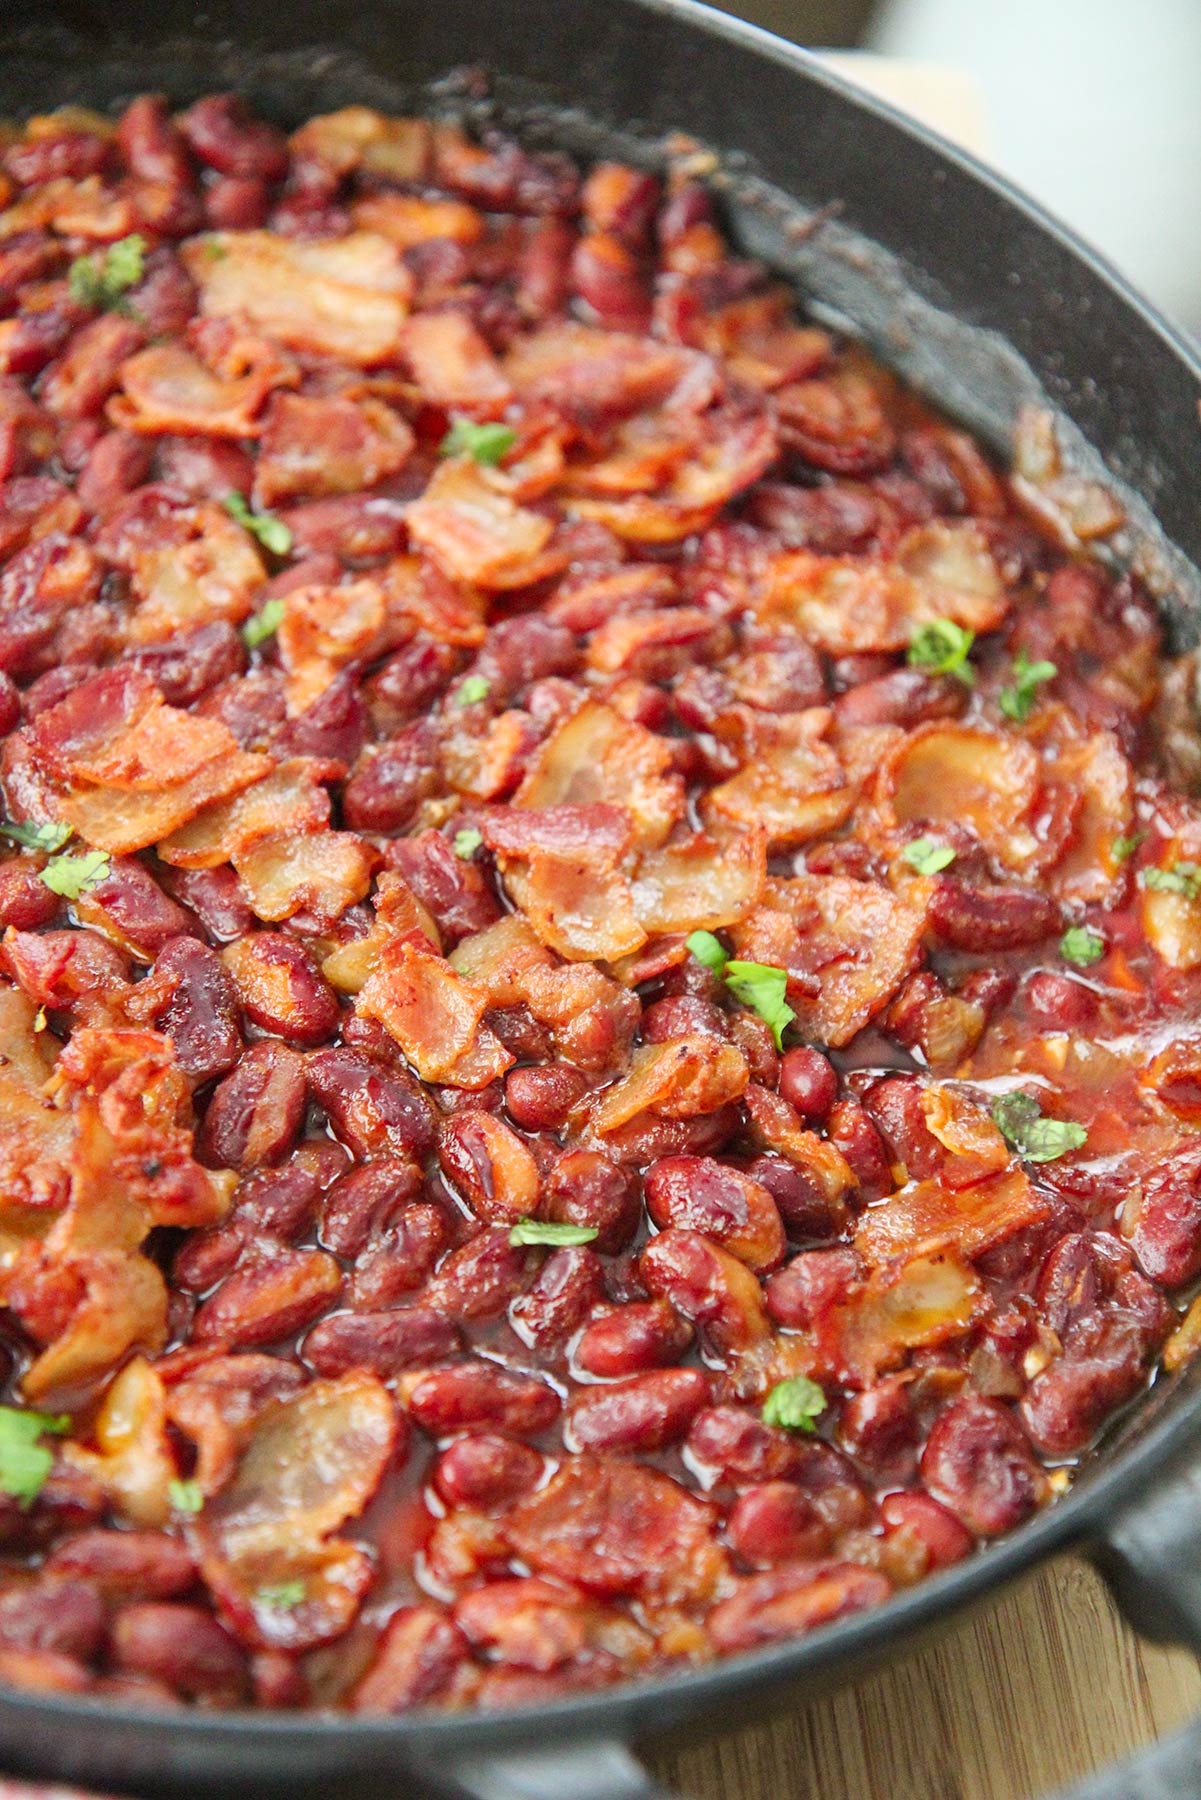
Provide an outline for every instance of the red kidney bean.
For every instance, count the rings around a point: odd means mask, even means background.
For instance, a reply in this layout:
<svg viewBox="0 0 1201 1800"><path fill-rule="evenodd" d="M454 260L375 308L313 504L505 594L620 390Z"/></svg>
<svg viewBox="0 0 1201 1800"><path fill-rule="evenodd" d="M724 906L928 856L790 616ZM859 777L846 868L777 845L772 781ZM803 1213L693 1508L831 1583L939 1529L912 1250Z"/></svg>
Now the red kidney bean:
<svg viewBox="0 0 1201 1800"><path fill-rule="evenodd" d="M643 1013L642 1036L645 1043L665 1042L699 1032L727 1039L730 1031L730 1018L713 1001L691 994L666 997L654 1003Z"/></svg>
<svg viewBox="0 0 1201 1800"><path fill-rule="evenodd" d="M307 756L339 768L330 772L341 774L356 761L367 738L369 723L367 709L359 694L353 674L345 673L330 683L319 697L301 713L282 722L272 735L270 749L278 757Z"/></svg>
<svg viewBox="0 0 1201 1800"><path fill-rule="evenodd" d="M195 1560L186 1545L164 1533L147 1530L102 1530L87 1531L56 1544L45 1562L46 1574L82 1579L110 1597L140 1596L158 1600L174 1598L186 1593L198 1577Z"/></svg>
<svg viewBox="0 0 1201 1800"><path fill-rule="evenodd" d="M395 554L404 548L406 537L404 503L381 495L343 496L310 502L284 509L281 514L293 534L296 552L310 555L329 553L346 562L370 561Z"/></svg>
<svg viewBox="0 0 1201 1800"><path fill-rule="evenodd" d="M210 938L222 942L247 933L254 927L255 921L239 879L232 866L226 865L215 869L194 871L163 869L162 879L176 897L196 914Z"/></svg>
<svg viewBox="0 0 1201 1800"><path fill-rule="evenodd" d="M838 1078L829 1060L818 1051L808 1046L798 1046L785 1053L780 1063L778 1090L781 1096L793 1106L807 1124L814 1125L824 1122L838 1097Z"/></svg>
<svg viewBox="0 0 1201 1800"><path fill-rule="evenodd" d="M188 706L223 681L242 672L245 665L244 649L239 635L227 621L216 620L176 633L168 643L144 646L133 652L126 660L149 675L170 705L180 707Z"/></svg>
<svg viewBox="0 0 1201 1800"><path fill-rule="evenodd" d="M218 1343L231 1349L277 1342L304 1328L335 1302L342 1288L342 1274L333 1258L321 1251L263 1247L250 1255L196 1311L192 1334L196 1342Z"/></svg>
<svg viewBox="0 0 1201 1800"><path fill-rule="evenodd" d="M523 1341L545 1352L556 1350L583 1324L594 1305L604 1297L604 1269L600 1260L588 1247L559 1247L547 1257L533 1282L512 1303L509 1310L510 1324Z"/></svg>
<svg viewBox="0 0 1201 1800"><path fill-rule="evenodd" d="M575 1361L586 1373L603 1378L627 1376L677 1362L692 1342L692 1327L664 1300L628 1303L592 1321L585 1329L575 1350Z"/></svg>
<svg viewBox="0 0 1201 1800"><path fill-rule="evenodd" d="M248 495L254 480L254 461L243 448L226 440L200 437L179 437L167 435L158 440L157 451L159 474L163 481L197 499L223 500L231 491Z"/></svg>
<svg viewBox="0 0 1201 1800"><path fill-rule="evenodd" d="M1039 971L1029 978L1022 997L1026 1008L1040 1028L1054 1030L1080 1030L1095 1018L1098 1006L1098 997L1086 984L1069 976L1050 971Z"/></svg>
<svg viewBox="0 0 1201 1800"><path fill-rule="evenodd" d="M489 1111L472 1110L456 1112L442 1127L438 1153L441 1170L476 1216L486 1222L513 1220L532 1214L538 1203L540 1187L538 1167L529 1149L511 1128Z"/></svg>
<svg viewBox="0 0 1201 1800"><path fill-rule="evenodd" d="M683 1156L664 1158L652 1164L642 1177L649 1216L662 1228L674 1225L698 1232L722 1244L758 1272L780 1263L785 1253L784 1232L777 1207L769 1191L746 1174L709 1158Z"/></svg>
<svg viewBox="0 0 1201 1800"><path fill-rule="evenodd" d="M111 1652L116 1667L123 1672L151 1677L189 1698L200 1699L231 1706L246 1698L248 1687L247 1656L214 1617L199 1607L176 1603L148 1602L123 1606L112 1621Z"/></svg>
<svg viewBox="0 0 1201 1800"><path fill-rule="evenodd" d="M1010 1411L997 1402L966 1394L950 1404L936 1420L921 1458L920 1471L925 1487L979 1536L996 1536L1026 1519L1047 1496L1046 1479L1034 1457L1028 1440Z"/></svg>
<svg viewBox="0 0 1201 1800"><path fill-rule="evenodd" d="M1012 887L971 887L950 877L939 876L928 904L927 917L932 931L948 945L981 954L1033 945L1060 931L1061 922L1059 907L1050 896L1031 889Z"/></svg>
<svg viewBox="0 0 1201 1800"><path fill-rule="evenodd" d="M33 187L55 180L79 182L102 171L108 159L108 145L105 139L91 132L66 130L35 140L28 140L9 145L0 159L6 172L22 187Z"/></svg>
<svg viewBox="0 0 1201 1800"><path fill-rule="evenodd" d="M152 338L184 331L197 309L198 295L195 285L173 252L165 246L147 256L144 278L134 291L134 298L144 330ZM201 210L191 197L178 192L175 198L174 216L151 228L172 235L185 235L202 227Z"/></svg>
<svg viewBox="0 0 1201 1800"><path fill-rule="evenodd" d="M1154 1280L1173 1287L1191 1280L1201 1266L1201 1149L1187 1144L1144 1175L1141 1201L1128 1208L1133 1217L1129 1240L1143 1270Z"/></svg>
<svg viewBox="0 0 1201 1800"><path fill-rule="evenodd" d="M468 1659L471 1650L465 1637L444 1613L430 1605L406 1608L393 1615L380 1638L375 1657L352 1691L350 1706L354 1712L401 1713L431 1701L444 1691Z"/></svg>
<svg viewBox="0 0 1201 1800"><path fill-rule="evenodd" d="M811 1500L793 1481L775 1480L750 1487L741 1494L732 1507L725 1527L728 1543L742 1562L752 1567L768 1567L781 1563L816 1557L828 1551L832 1537L828 1526Z"/></svg>
<svg viewBox="0 0 1201 1800"><path fill-rule="evenodd" d="M909 1397L909 1384L901 1377L888 1375L860 1393L851 1395L843 1405L839 1422L839 1436L844 1447L877 1483L894 1482L909 1478L915 1469L919 1424Z"/></svg>
<svg viewBox="0 0 1201 1800"><path fill-rule="evenodd" d="M317 1210L320 1188L313 1174L295 1161L284 1168L259 1171L239 1184L230 1214L215 1230L191 1234L182 1244L174 1260L173 1275L176 1283L196 1294L203 1294L232 1271L246 1245L256 1236L269 1237L280 1242L296 1242L309 1228Z"/></svg>
<svg viewBox="0 0 1201 1800"><path fill-rule="evenodd" d="M849 1562L817 1565L802 1563L747 1578L736 1593L716 1606L707 1621L711 1638L724 1653L795 1637L846 1614L881 1604L891 1593L891 1585L884 1575Z"/></svg>
<svg viewBox="0 0 1201 1800"><path fill-rule="evenodd" d="M893 1191L894 1185L888 1155L879 1134L865 1110L857 1101L847 1098L836 1103L829 1116L827 1135L849 1164L855 1176L862 1200L868 1201L882 1198Z"/></svg>
<svg viewBox="0 0 1201 1800"><path fill-rule="evenodd" d="M110 430L99 436L90 451L79 475L75 491L82 506L91 514L103 514L147 479L153 458L153 442L125 430Z"/></svg>
<svg viewBox="0 0 1201 1800"><path fill-rule="evenodd" d="M391 1305L401 1296L421 1287L430 1277L450 1238L445 1215L437 1205L422 1201L405 1207L398 1218L376 1233L357 1259L352 1279L351 1300L356 1309L373 1309Z"/></svg>
<svg viewBox="0 0 1201 1800"><path fill-rule="evenodd" d="M228 946L222 958L235 983L244 1012L255 1025L299 1047L314 1047L335 1033L342 1013L338 998L305 946L283 932L259 931Z"/></svg>
<svg viewBox="0 0 1201 1800"><path fill-rule="evenodd" d="M765 1340L770 1332L758 1282L747 1266L697 1232L672 1226L650 1240L639 1259L639 1274L649 1294L669 1300L676 1310L701 1327L718 1353L736 1355Z"/></svg>
<svg viewBox="0 0 1201 1800"><path fill-rule="evenodd" d="M281 1161L295 1143L303 1121L305 1102L304 1064L296 1052L277 1042L260 1042L245 1051L234 1070L214 1089L197 1136L197 1155L209 1166L246 1169Z"/></svg>
<svg viewBox="0 0 1201 1800"><path fill-rule="evenodd" d="M264 181L252 176L231 176L218 179L204 192L204 207L208 222L216 230L242 230L259 228L265 223L270 207L269 189Z"/></svg>
<svg viewBox="0 0 1201 1800"><path fill-rule="evenodd" d="M308 1081L315 1100L325 1111L334 1130L356 1158L390 1155L421 1160L434 1145L433 1107L418 1083L396 1064L386 1070L360 1050L348 1047L318 1050L308 1058Z"/></svg>
<svg viewBox="0 0 1201 1800"><path fill-rule="evenodd" d="M489 1433L480 1433L460 1438L445 1449L437 1458L432 1477L435 1489L448 1506L473 1508L486 1512L500 1511L534 1489L540 1481L545 1465L541 1455L520 1441Z"/></svg>
<svg viewBox="0 0 1201 1800"><path fill-rule="evenodd" d="M387 1225L420 1191L422 1183L421 1171L417 1164L393 1158L383 1158L354 1167L334 1182L326 1194L322 1205L320 1235L323 1244L338 1255L353 1259L365 1248L374 1231Z"/></svg>
<svg viewBox="0 0 1201 1800"><path fill-rule="evenodd" d="M525 613L492 625L470 672L489 681L489 703L498 707L513 705L532 683L554 676L573 676L582 662L580 643L576 634L555 621L535 613Z"/></svg>
<svg viewBox="0 0 1201 1800"><path fill-rule="evenodd" d="M414 1306L392 1311L362 1311L334 1314L311 1328L301 1347L304 1358L320 1375L336 1377L362 1367L387 1380L404 1370L452 1355L461 1347L458 1329L445 1315L426 1307Z"/></svg>
<svg viewBox="0 0 1201 1800"><path fill-rule="evenodd" d="M917 1539L926 1555L928 1569L932 1570L948 1566L966 1557L974 1547L972 1535L954 1514L931 1497L921 1492L904 1492L887 1495L881 1504L881 1515L891 1534L900 1532Z"/></svg>
<svg viewBox="0 0 1201 1800"><path fill-rule="evenodd" d="M1131 1318L1097 1313L1076 1326L1071 1344L1032 1380L1019 1405L1020 1416L1035 1445L1047 1455L1059 1457L1075 1454L1084 1449L1109 1413L1136 1393L1145 1381L1155 1339L1148 1343L1145 1331Z"/></svg>
<svg viewBox="0 0 1201 1800"><path fill-rule="evenodd" d="M773 1199L790 1239L822 1240L842 1234L846 1224L848 1210L842 1198L832 1199L808 1171L777 1156L761 1153L746 1164L745 1174L766 1188Z"/></svg>
<svg viewBox="0 0 1201 1800"><path fill-rule="evenodd" d="M681 1441L697 1413L709 1400L709 1379L702 1371L693 1369L663 1369L641 1374L620 1383L578 1391L569 1409L564 1439L571 1450L620 1451L635 1454L649 1454Z"/></svg>
<svg viewBox="0 0 1201 1800"><path fill-rule="evenodd" d="M178 124L194 153L223 176L260 179L266 182L280 181L288 170L288 147L283 134L265 121L254 116L240 97L234 94L206 96L179 117Z"/></svg>
<svg viewBox="0 0 1201 1800"><path fill-rule="evenodd" d="M210 948L191 936L175 936L160 949L146 982L138 992L136 1004L139 1016L150 1020L173 1041L178 1065L198 1084L231 1071L243 1052L236 990L222 962Z"/></svg>
<svg viewBox="0 0 1201 1800"><path fill-rule="evenodd" d="M740 1406L726 1404L705 1408L695 1418L688 1434L687 1447L691 1460L716 1473L721 1479L736 1486L787 1478L797 1472L802 1460L798 1439L783 1429L765 1424L755 1411Z"/></svg>
<svg viewBox="0 0 1201 1800"><path fill-rule="evenodd" d="M436 918L446 946L450 948L464 936L484 930L501 915L495 897L475 863L456 857L451 843L439 831L430 830L397 841L389 847L389 860L401 873L418 898Z"/></svg>
<svg viewBox="0 0 1201 1800"><path fill-rule="evenodd" d="M413 823L421 803L437 786L437 750L434 729L428 720L420 720L402 731L388 743L367 750L350 775L343 791L343 812L347 826L353 830L385 834L401 832Z"/></svg>
<svg viewBox="0 0 1201 1800"><path fill-rule="evenodd" d="M394 737L401 729L431 709L448 684L459 664L459 655L452 646L441 643L419 631L411 641L393 654L365 684L364 693L378 732L383 736Z"/></svg>
<svg viewBox="0 0 1201 1800"><path fill-rule="evenodd" d="M559 1415L561 1403L554 1389L534 1375L518 1373L479 1359L429 1371L415 1378L405 1394L405 1403L412 1419L432 1436L441 1437L453 1432L498 1431L519 1435L535 1435L547 1429Z"/></svg>
<svg viewBox="0 0 1201 1800"><path fill-rule="evenodd" d="M929 1130L922 1105L923 1088L920 1082L908 1076L890 1076L872 1085L865 1093L863 1103L884 1141L893 1162L903 1164L910 1179L927 1179L937 1175L947 1158L947 1152Z"/></svg>
<svg viewBox="0 0 1201 1800"><path fill-rule="evenodd" d="M424 1297L425 1302L456 1319L488 1319L500 1316L523 1287L530 1258L528 1251L510 1244L508 1227L491 1227L484 1230L448 1254L427 1286Z"/></svg>
<svg viewBox="0 0 1201 1800"><path fill-rule="evenodd" d="M42 1651L71 1656L87 1662L98 1652L104 1629L104 1611L94 1582L69 1576L55 1577L48 1575L0 1591L0 1647L33 1651Z"/></svg>
<svg viewBox="0 0 1201 1800"><path fill-rule="evenodd" d="M145 181L170 187L185 186L192 180L192 169L184 139L171 117L166 101L159 95L142 95L131 102L121 115L116 127L116 147L130 173Z"/></svg>
<svg viewBox="0 0 1201 1800"><path fill-rule="evenodd" d="M194 942L195 921L175 902L165 895L143 863L133 857L111 859L108 875L83 896L77 906L77 914L85 923L97 925L139 960L149 961L173 943Z"/></svg>
<svg viewBox="0 0 1201 1800"><path fill-rule="evenodd" d="M555 1162L546 1181L545 1212L550 1221L596 1229L595 1249L602 1254L616 1254L631 1241L637 1228L641 1210L635 1177L601 1152L580 1150L563 1153Z"/></svg>
<svg viewBox="0 0 1201 1800"><path fill-rule="evenodd" d="M32 931L51 922L59 911L60 901L42 882L35 864L25 857L13 857L0 863L0 925L22 931Z"/></svg>
<svg viewBox="0 0 1201 1800"><path fill-rule="evenodd" d="M910 729L924 722L959 715L967 704L968 690L963 683L948 677L933 676L916 669L891 669L886 673L874 674L851 685L834 702L835 714L842 729L849 730L892 724Z"/></svg>
<svg viewBox="0 0 1201 1800"><path fill-rule="evenodd" d="M511 1118L522 1130L555 1132L564 1128L572 1111L587 1090L587 1079L569 1063L550 1062L542 1066L518 1067L510 1070L505 1081L505 1104Z"/></svg>

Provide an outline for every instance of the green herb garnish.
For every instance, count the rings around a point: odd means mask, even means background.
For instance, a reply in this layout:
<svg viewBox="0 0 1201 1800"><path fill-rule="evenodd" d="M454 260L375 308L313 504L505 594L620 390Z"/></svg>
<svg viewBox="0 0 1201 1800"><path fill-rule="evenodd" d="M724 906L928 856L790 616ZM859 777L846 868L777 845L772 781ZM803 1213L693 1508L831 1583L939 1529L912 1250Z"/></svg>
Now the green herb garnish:
<svg viewBox="0 0 1201 1800"><path fill-rule="evenodd" d="M456 415L439 448L439 455L445 458L468 455L480 465L492 467L497 466L516 440L516 430L502 423L476 423L462 415Z"/></svg>
<svg viewBox="0 0 1201 1800"><path fill-rule="evenodd" d="M730 959L728 953L714 934L704 930L695 930L686 939L686 947L695 958L705 966L719 974L723 972Z"/></svg>
<svg viewBox="0 0 1201 1800"><path fill-rule="evenodd" d="M198 1481L193 1479L183 1480L170 1481L168 1488L169 1499L172 1507L178 1513L192 1515L198 1514L202 1509L204 1502L203 1492Z"/></svg>
<svg viewBox="0 0 1201 1800"><path fill-rule="evenodd" d="M939 844L928 836L922 836L905 845L901 853L903 859L921 875L931 876L946 868L955 860L956 852L948 846Z"/></svg>
<svg viewBox="0 0 1201 1800"><path fill-rule="evenodd" d="M39 878L52 892L71 900L76 900L107 879L111 873L111 859L106 852L94 849L78 854L64 854L53 857L40 872Z"/></svg>
<svg viewBox="0 0 1201 1800"><path fill-rule="evenodd" d="M71 1420L67 1415L52 1415L0 1405L0 1490L17 1500L24 1511L38 1497L53 1466L54 1454L39 1441L46 1434L63 1436L70 1430Z"/></svg>
<svg viewBox="0 0 1201 1800"><path fill-rule="evenodd" d="M468 677L460 684L453 697L453 704L457 709L483 701L490 691L490 681L482 675L473 675Z"/></svg>
<svg viewBox="0 0 1201 1800"><path fill-rule="evenodd" d="M306 1598L306 1583L302 1580L297 1579L261 1587L257 1592L255 1598L261 1604L273 1610L288 1611L300 1605Z"/></svg>
<svg viewBox="0 0 1201 1800"><path fill-rule="evenodd" d="M269 511L254 512L240 492L232 491L223 500L224 508L234 520L255 536L268 551L279 557L287 556L292 547L294 534L284 521Z"/></svg>
<svg viewBox="0 0 1201 1800"><path fill-rule="evenodd" d="M1074 1122L1045 1117L1037 1100L1018 1090L993 1097L990 1107L991 1115L1006 1141L1024 1161L1040 1163L1056 1160L1071 1151L1082 1147L1087 1142L1087 1133L1084 1127Z"/></svg>
<svg viewBox="0 0 1201 1800"><path fill-rule="evenodd" d="M463 828L456 832L453 841L453 847L456 857L465 860L470 860L483 843L482 833L477 828Z"/></svg>
<svg viewBox="0 0 1201 1800"><path fill-rule="evenodd" d="M766 1424L809 1433L814 1432L816 1420L826 1408L827 1402L822 1388L808 1377L800 1376L782 1381L772 1388L764 1401L761 1417Z"/></svg>
<svg viewBox="0 0 1201 1800"><path fill-rule="evenodd" d="M246 620L242 627L242 638L248 648L254 649L259 647L274 635L284 618L285 604L282 598L276 597L266 601L259 611Z"/></svg>
<svg viewBox="0 0 1201 1800"><path fill-rule="evenodd" d="M751 962L732 960L725 965L724 978L727 986L737 999L757 1013L771 1029L777 1049L782 1049L783 1030L796 1018L795 1011L787 1004L786 995L788 976L783 968Z"/></svg>
<svg viewBox="0 0 1201 1800"><path fill-rule="evenodd" d="M1111 855L1113 860L1118 863L1126 862L1134 855L1146 836L1145 832L1141 831L1130 835L1122 835L1114 839L1111 849Z"/></svg>
<svg viewBox="0 0 1201 1800"><path fill-rule="evenodd" d="M74 259L70 266L68 280L70 295L77 303L103 311L115 310L128 313L132 310L124 298L125 292L143 279L146 242L140 234L135 233L116 241L101 255L85 255Z"/></svg>
<svg viewBox="0 0 1201 1800"><path fill-rule="evenodd" d="M731 959L715 935L707 931L699 930L691 933L686 941L687 947L695 958L721 977L734 997L757 1013L772 1030L777 1049L782 1049L782 1032L797 1016L786 1000L788 975L785 970L776 966Z"/></svg>
<svg viewBox="0 0 1201 1800"><path fill-rule="evenodd" d="M975 640L975 633L945 617L922 626L915 632L908 649L908 662L912 666L924 669L933 674L949 674L969 686L975 681L975 672L968 659Z"/></svg>
<svg viewBox="0 0 1201 1800"><path fill-rule="evenodd" d="M592 1242L598 1235L598 1228L564 1223L544 1222L529 1218L523 1218L514 1224L510 1230L509 1241L514 1248L540 1245L555 1246L578 1246Z"/></svg>
<svg viewBox="0 0 1201 1800"><path fill-rule="evenodd" d="M1187 861L1178 861L1167 868L1151 867L1142 870L1140 878L1142 885L1147 889L1172 893L1191 900L1201 896L1201 865Z"/></svg>
<svg viewBox="0 0 1201 1800"><path fill-rule="evenodd" d="M1063 959L1082 968L1090 967L1104 956L1106 948L1105 941L1099 933L1085 926L1072 926L1064 933L1060 941L1059 952Z"/></svg>
<svg viewBox="0 0 1201 1800"><path fill-rule="evenodd" d="M1021 723L1028 719L1035 706L1038 687L1058 674L1057 665L1045 660L1030 662L1021 649L1014 659L1012 667L1013 685L1002 689L997 697L1001 710L1011 720Z"/></svg>
<svg viewBox="0 0 1201 1800"><path fill-rule="evenodd" d="M72 827L55 822L33 825L26 825L9 822L0 822L0 835L19 845L52 853L62 848L73 835Z"/></svg>

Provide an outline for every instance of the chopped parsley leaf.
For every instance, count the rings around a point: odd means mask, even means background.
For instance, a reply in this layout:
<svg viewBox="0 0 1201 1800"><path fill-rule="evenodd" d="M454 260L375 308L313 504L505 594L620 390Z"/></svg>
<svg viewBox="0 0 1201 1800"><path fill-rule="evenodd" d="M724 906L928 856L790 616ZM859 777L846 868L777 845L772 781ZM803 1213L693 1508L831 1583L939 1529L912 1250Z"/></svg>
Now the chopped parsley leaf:
<svg viewBox="0 0 1201 1800"><path fill-rule="evenodd" d="M249 649L258 648L272 637L284 619L285 605L283 598L276 597L266 601L259 611L246 620L242 627L242 638Z"/></svg>
<svg viewBox="0 0 1201 1800"><path fill-rule="evenodd" d="M469 456L478 464L489 467L497 466L516 440L516 430L502 423L477 423L461 415L456 415L440 445L439 454L445 458L463 455Z"/></svg>
<svg viewBox="0 0 1201 1800"><path fill-rule="evenodd" d="M512 1247L520 1247L540 1245L557 1246L578 1246L592 1242L598 1235L598 1228L564 1223L547 1222L526 1218L515 1223L510 1230L509 1240Z"/></svg>
<svg viewBox="0 0 1201 1800"><path fill-rule="evenodd" d="M276 556L285 557L293 546L293 533L285 522L269 511L254 512L242 494L235 490L227 494L223 502L224 508L235 521L255 536L265 549Z"/></svg>
<svg viewBox="0 0 1201 1800"><path fill-rule="evenodd" d="M948 846L939 844L928 836L922 836L905 845L901 853L903 859L907 862L921 875L931 876L946 868L955 860L956 852Z"/></svg>
<svg viewBox="0 0 1201 1800"><path fill-rule="evenodd" d="M968 659L975 640L975 633L946 618L931 621L917 630L909 644L908 659L910 665L932 673L950 675L970 686L975 681L975 672Z"/></svg>
<svg viewBox="0 0 1201 1800"><path fill-rule="evenodd" d="M64 854L53 857L40 872L39 879L53 892L67 899L76 900L108 878L111 872L111 859L105 851L93 849L77 854Z"/></svg>
<svg viewBox="0 0 1201 1800"><path fill-rule="evenodd" d="M54 1415L0 1405L0 1491L17 1500L23 1511L35 1501L52 1469L54 1460L53 1452L39 1441L45 1435L63 1435L70 1430L71 1420L65 1415Z"/></svg>
<svg viewBox="0 0 1201 1800"><path fill-rule="evenodd" d="M816 1420L826 1408L827 1402L822 1388L808 1377L798 1376L778 1383L770 1390L763 1404L761 1417L766 1424L809 1433L814 1432Z"/></svg>
<svg viewBox="0 0 1201 1800"><path fill-rule="evenodd" d="M1083 1147L1087 1140L1087 1133L1084 1127L1074 1122L1045 1117L1037 1100L1019 1090L994 1096L990 1108L991 1114L1007 1143L1026 1162L1041 1163L1056 1160L1073 1150Z"/></svg>
<svg viewBox="0 0 1201 1800"><path fill-rule="evenodd" d="M1013 685L1002 689L997 697L1001 710L1011 720L1021 723L1028 719L1035 706L1038 687L1058 674L1057 665L1046 660L1031 662L1020 649L1012 665Z"/></svg>

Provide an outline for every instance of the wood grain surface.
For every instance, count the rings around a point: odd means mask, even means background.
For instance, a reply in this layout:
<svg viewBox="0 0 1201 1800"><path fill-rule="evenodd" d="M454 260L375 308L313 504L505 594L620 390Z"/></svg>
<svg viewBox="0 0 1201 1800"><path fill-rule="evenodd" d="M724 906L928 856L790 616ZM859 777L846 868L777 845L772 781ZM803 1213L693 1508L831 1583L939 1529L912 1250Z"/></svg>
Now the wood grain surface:
<svg viewBox="0 0 1201 1800"><path fill-rule="evenodd" d="M1201 1713L1201 1670L1192 1654L1144 1644L1125 1626L1092 1568L1066 1557L977 1609L933 1643L826 1698L808 1699L799 1691L771 1723L731 1733L706 1746L655 1759L656 1774L688 1800L1034 1800Z"/></svg>

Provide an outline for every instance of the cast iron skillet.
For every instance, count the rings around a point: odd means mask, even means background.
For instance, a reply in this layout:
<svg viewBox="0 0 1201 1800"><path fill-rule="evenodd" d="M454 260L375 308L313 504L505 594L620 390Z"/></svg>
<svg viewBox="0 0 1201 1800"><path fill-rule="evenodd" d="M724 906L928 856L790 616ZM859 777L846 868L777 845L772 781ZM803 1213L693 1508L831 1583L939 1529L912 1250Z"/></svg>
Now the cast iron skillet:
<svg viewBox="0 0 1201 1800"><path fill-rule="evenodd" d="M286 0L274 6L212 0L40 0L20 11L0 5L0 114L21 117L71 100L106 106L150 88L185 103L202 92L236 86L284 124L355 100L388 108L498 109L534 141L655 160L668 133L686 132L716 152L736 237L800 281L818 311L845 323L964 422L1004 448L1019 404L1038 399L1055 407L1072 460L1108 474L1127 494L1131 526L1119 548L1153 583L1180 645L1201 638L1199 356L1091 253L990 173L816 67L802 52L687 0ZM629 1742L721 1728L781 1702L788 1683L809 1693L911 1643L944 1616L1058 1549L1082 1546L1100 1562L1132 1621L1155 1639L1201 1643L1201 1366L1155 1384L1092 1457L1068 1498L1009 1537L888 1603L797 1641L686 1674L507 1714L371 1719L161 1712L0 1690L0 1766L153 1796L394 1797L423 1781L485 1800L648 1800L657 1792L627 1750ZM1082 1788L1076 1800L1144 1800L1201 1793L1201 1726ZM444 78L468 62L494 73L490 102L478 81ZM813 213L835 202L839 215L809 231Z"/></svg>

